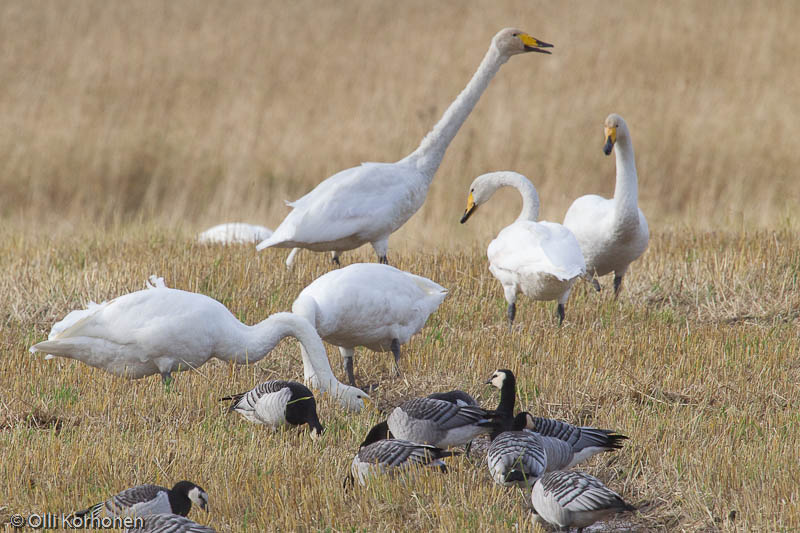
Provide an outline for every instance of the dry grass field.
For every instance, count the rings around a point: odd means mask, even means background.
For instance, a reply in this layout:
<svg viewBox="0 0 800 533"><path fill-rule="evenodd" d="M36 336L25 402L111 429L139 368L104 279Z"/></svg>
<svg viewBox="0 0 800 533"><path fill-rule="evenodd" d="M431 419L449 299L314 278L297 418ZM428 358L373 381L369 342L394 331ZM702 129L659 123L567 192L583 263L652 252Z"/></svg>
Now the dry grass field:
<svg viewBox="0 0 800 533"><path fill-rule="evenodd" d="M219 300L249 325L289 308L302 287L332 268L326 256L303 252L291 273L283 268L286 251L195 245L194 232L222 221L243 220L275 227L287 212L282 201L298 198L325 177L363 161L396 161L411 152L472 75L496 30L511 24L555 45L552 56L533 54L513 58L502 68L450 147L422 209L390 241L391 264L430 278L451 290L446 302L404 349L402 378L392 375L391 355L358 350L354 366L361 382L382 384L371 396L382 411L409 397L458 386L493 407L498 395L483 383L494 369L508 366L518 375L521 406L539 414L617 430L631 437L622 451L597 457L585 466L641 510L592 531L800 531L800 238L799 200L800 136L799 3L719 1L522 2L496 1L253 2L8 0L0 4L0 117L0 417L0 524L16 513L72 511L136 483L193 480L209 491L211 513L193 510L190 517L224 531L508 531L533 529L525 494L495 485L479 456L453 458L448 475L427 472L401 480L378 479L368 487L344 494L340 486L364 433L382 417L377 410L346 414L327 395L317 399L326 434L315 443L300 431L271 432L226 413L218 398L275 377L302 379L298 343L286 340L260 364L241 368L213 360L196 372L179 373L170 392L155 378L129 382L67 360L46 361L27 352L67 311L144 287L146 276L158 273L172 287L201 292ZM630 270L618 301L583 284L572 293L563 327L557 327L553 305L520 300L515 329L508 331L501 289L486 268L485 246L520 206L515 192L502 192L465 226L458 225L469 182L483 172L509 168L527 175L540 191L543 219L560 221L573 199L585 193L613 194L614 160L601 154L603 118L618 111L631 127L640 181L640 205L651 223L651 247ZM367 248L342 255L343 264L376 258ZM328 349L333 369L344 380L338 351Z"/></svg>

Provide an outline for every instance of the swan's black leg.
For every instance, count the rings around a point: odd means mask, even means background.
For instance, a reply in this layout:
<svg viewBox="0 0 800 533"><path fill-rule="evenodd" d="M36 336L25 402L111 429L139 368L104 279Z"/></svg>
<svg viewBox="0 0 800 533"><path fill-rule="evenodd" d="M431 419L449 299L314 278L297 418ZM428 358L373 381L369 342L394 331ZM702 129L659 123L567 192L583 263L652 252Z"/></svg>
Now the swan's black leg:
<svg viewBox="0 0 800 533"><path fill-rule="evenodd" d="M394 357L395 367L395 375L400 377L401 373L399 368L400 346L398 339L393 339L390 348Z"/></svg>
<svg viewBox="0 0 800 533"><path fill-rule="evenodd" d="M386 255L382 255L384 256L380 256L379 261L380 264L384 264L388 265L389 263Z"/></svg>
<svg viewBox="0 0 800 533"><path fill-rule="evenodd" d="M332 263L338 266L341 264L337 252L333 252L331 260L332 260Z"/></svg>
<svg viewBox="0 0 800 533"><path fill-rule="evenodd" d="M621 285L623 277L621 276L622 275L618 276L615 275L614 282L614 292L615 298L617 297L621 288Z"/></svg>
<svg viewBox="0 0 800 533"><path fill-rule="evenodd" d="M344 361L344 365L345 369L350 385L355 387L356 385L354 376L353 365L353 357L345 357Z"/></svg>
<svg viewBox="0 0 800 533"><path fill-rule="evenodd" d="M592 284L594 288L597 292L600 292L601 290L601 286L596 278L592 278Z"/></svg>
<svg viewBox="0 0 800 533"><path fill-rule="evenodd" d="M559 303L557 309L557 315L559 319L559 327L562 324L565 317L565 308L564 304Z"/></svg>
<svg viewBox="0 0 800 533"><path fill-rule="evenodd" d="M509 328L513 327L513 323L515 318L516 311L516 307L515 303L511 303L508 305L507 314L509 322Z"/></svg>

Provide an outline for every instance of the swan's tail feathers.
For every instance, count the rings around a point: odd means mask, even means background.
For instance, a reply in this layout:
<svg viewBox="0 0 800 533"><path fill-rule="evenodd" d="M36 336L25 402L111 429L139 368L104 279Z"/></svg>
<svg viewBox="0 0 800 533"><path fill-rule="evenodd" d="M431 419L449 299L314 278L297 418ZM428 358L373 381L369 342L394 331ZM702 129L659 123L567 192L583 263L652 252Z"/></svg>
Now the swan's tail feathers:
<svg viewBox="0 0 800 533"><path fill-rule="evenodd" d="M86 349L87 337L74 337L72 338L66 338L42 341L34 345L30 348L30 353L41 352L47 354L46 359L51 359L55 356L74 358L76 354L85 353Z"/></svg>
<svg viewBox="0 0 800 533"><path fill-rule="evenodd" d="M147 288L150 289L168 288L166 285L163 277L158 277L155 275L150 275L146 284Z"/></svg>
<svg viewBox="0 0 800 533"><path fill-rule="evenodd" d="M285 262L287 269L292 269L295 260L298 253L301 249L302 248L293 248L290 253Z"/></svg>
<svg viewBox="0 0 800 533"><path fill-rule="evenodd" d="M256 251L260 251L266 248L273 246L280 241L276 236L274 232L273 235L266 239L262 241L256 246Z"/></svg>

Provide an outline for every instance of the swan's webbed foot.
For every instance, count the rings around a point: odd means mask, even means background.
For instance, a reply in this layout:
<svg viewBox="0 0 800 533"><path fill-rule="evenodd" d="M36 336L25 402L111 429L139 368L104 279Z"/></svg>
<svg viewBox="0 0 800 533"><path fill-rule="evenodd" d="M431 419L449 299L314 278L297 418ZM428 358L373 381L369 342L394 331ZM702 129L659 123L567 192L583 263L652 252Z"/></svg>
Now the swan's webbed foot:
<svg viewBox="0 0 800 533"><path fill-rule="evenodd" d="M332 263L338 266L342 265L341 264L339 259L338 252L332 252L332 256L331 259Z"/></svg>
<svg viewBox="0 0 800 533"><path fill-rule="evenodd" d="M619 291L620 291L622 282L623 276L617 276L615 275L614 281L613 286L614 284L614 294L615 298L618 297Z"/></svg>
<svg viewBox="0 0 800 533"><path fill-rule="evenodd" d="M565 316L565 305L560 303L559 303L557 307L557 315L559 320L558 322L559 326L561 326L564 320Z"/></svg>
<svg viewBox="0 0 800 533"><path fill-rule="evenodd" d="M596 278L592 278L591 282L594 288L597 292L601 292L602 287L601 286Z"/></svg>
<svg viewBox="0 0 800 533"><path fill-rule="evenodd" d="M395 376L399 377L401 374L399 367L400 347L399 340L395 338L392 340L390 348L392 353L394 357Z"/></svg>
<svg viewBox="0 0 800 533"><path fill-rule="evenodd" d="M515 318L516 312L516 306L514 302L508 304L507 313L508 320L509 322L509 329L513 328L513 323Z"/></svg>

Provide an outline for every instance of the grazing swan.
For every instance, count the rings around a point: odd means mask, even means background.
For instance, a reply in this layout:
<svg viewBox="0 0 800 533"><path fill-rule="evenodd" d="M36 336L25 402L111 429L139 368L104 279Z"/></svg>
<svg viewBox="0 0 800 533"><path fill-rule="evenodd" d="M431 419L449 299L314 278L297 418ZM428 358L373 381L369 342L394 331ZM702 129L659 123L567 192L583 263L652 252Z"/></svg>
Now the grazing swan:
<svg viewBox="0 0 800 533"><path fill-rule="evenodd" d="M307 424L311 430L312 439L317 438L324 430L317 415L316 404L313 394L305 385L293 381L271 380L260 384L249 391L221 398L220 401L233 401L228 411L235 411L251 422L262 424L275 428L287 424L294 426Z"/></svg>
<svg viewBox="0 0 800 533"><path fill-rule="evenodd" d="M528 179L516 172L504 171L481 175L472 182L465 212L460 221L463 225L479 206L488 201L497 189L507 186L516 188L522 196L522 210L515 222L503 229L489 245L487 252L492 274L502 284L505 298L508 304L508 319L511 326L516 313L516 297L521 292L531 299L544 301L557 300L559 323L563 322L566 302L573 284L585 271L586 267L579 244L572 232L560 224L548 222L537 222L539 210L539 199L536 189Z"/></svg>
<svg viewBox="0 0 800 533"><path fill-rule="evenodd" d="M201 243L208 244L216 243L225 245L230 244L256 243L268 238L273 234L272 230L266 227L244 223L226 223L214 226L204 231L197 235L197 241Z"/></svg>
<svg viewBox="0 0 800 533"><path fill-rule="evenodd" d="M318 278L303 290L292 305L292 311L309 321L323 340L339 347L350 384L355 386L353 363L354 347L365 346L374 351L383 352L390 351L394 354L395 370L399 374L398 360L401 346L422 328L430 315L438 308L447 294L447 290L430 280L389 266L374 264L354 264L328 273Z"/></svg>
<svg viewBox="0 0 800 533"><path fill-rule="evenodd" d="M538 521L543 521L559 528L578 528L578 533L582 532L584 528L600 520L606 519L620 512L632 511L636 509L628 504L616 493L603 484L600 480L588 474L575 471L556 471L545 474L534 483L531 496L534 518Z"/></svg>
<svg viewBox="0 0 800 533"><path fill-rule="evenodd" d="M216 533L214 529L208 526L201 525L193 521L179 515L171 514L156 514L144 516L139 518L140 522L133 528L126 530L126 533Z"/></svg>
<svg viewBox="0 0 800 533"><path fill-rule="evenodd" d="M388 427L392 435L401 439L432 445L441 448L446 448L466 444L479 435L490 433L495 426L495 413L478 407L470 406L462 407L446 401L428 398L416 398L407 401L394 409L387 419Z"/></svg>
<svg viewBox="0 0 800 533"><path fill-rule="evenodd" d="M575 200L566 213L563 224L572 231L580 244L587 266L586 274L599 292L600 286L596 278L614 271L614 294L618 295L624 275L631 263L643 254L648 245L649 237L648 225L644 215L638 207L638 182L632 143L628 126L620 115L610 114L605 121L605 137L604 154L609 155L614 147L616 152L616 184L614 198L607 199L597 195L585 195Z"/></svg>
<svg viewBox="0 0 800 533"><path fill-rule="evenodd" d="M351 465L351 473L345 481L345 487L356 479L361 485L365 485L367 478L373 475L408 469L414 465L436 467L446 473L446 466L442 460L446 457L458 455L460 452L451 452L426 444L420 444L404 440L390 438L387 422L382 422L372 428L361 445Z"/></svg>
<svg viewBox="0 0 800 533"><path fill-rule="evenodd" d="M286 336L296 337L304 348L302 354L306 381L323 392L330 391L343 405L358 411L363 407L364 392L340 383L333 374L322 341L308 321L292 313L276 313L252 327L243 324L221 303L207 296L166 287L161 280L156 280L156 286L124 295L100 304L90 304L87 310L74 311L54 327L48 340L36 344L29 350L48 354L45 360L57 356L74 359L116 375L134 379L160 373L165 382L171 381L171 372L200 367L212 357L240 364L257 362L263 358Z"/></svg>
<svg viewBox="0 0 800 533"><path fill-rule="evenodd" d="M202 488L191 482L185 480L176 483L172 489L150 484L145 484L126 489L103 502L98 503L84 510L74 513L75 517L92 516L143 516L151 514L168 513L184 516L188 515L193 502L207 512L208 495Z"/></svg>
<svg viewBox="0 0 800 533"><path fill-rule="evenodd" d="M317 251L333 251L335 258L340 252L357 248L367 243L371 243L381 263L387 263L388 241L390 235L401 227L424 203L429 187L449 145L497 71L513 55L528 52L550 53L542 49L553 45L542 42L519 30L505 28L495 35L486 54L474 76L415 151L397 163L367 163L340 172L328 178L300 199L288 204L292 210L271 236L257 246L258 251L270 247L294 248L299 247Z"/></svg>

